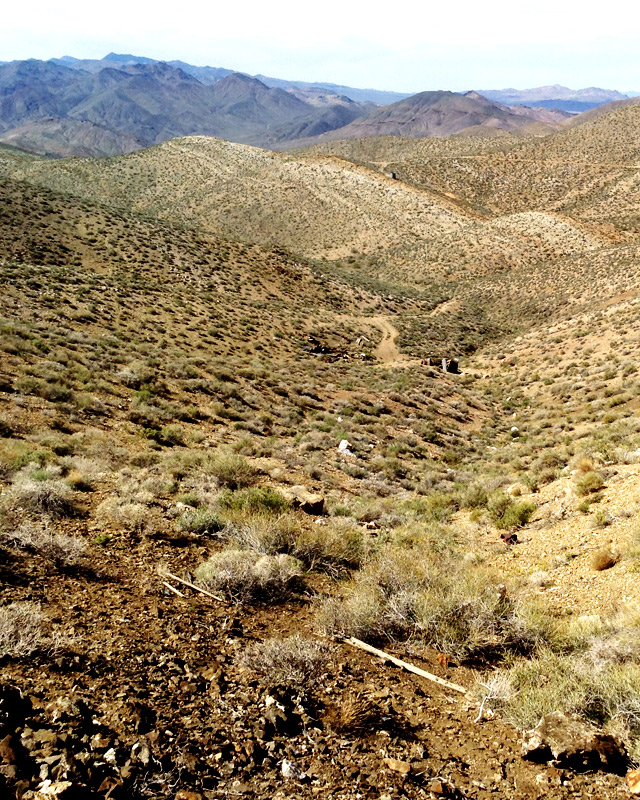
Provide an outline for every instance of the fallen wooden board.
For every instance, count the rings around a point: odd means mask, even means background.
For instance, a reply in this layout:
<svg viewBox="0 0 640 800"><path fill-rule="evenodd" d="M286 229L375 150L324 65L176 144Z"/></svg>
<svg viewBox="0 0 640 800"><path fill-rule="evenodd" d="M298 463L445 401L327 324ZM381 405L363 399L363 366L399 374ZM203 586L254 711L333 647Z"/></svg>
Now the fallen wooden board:
<svg viewBox="0 0 640 800"><path fill-rule="evenodd" d="M224 598L217 596L190 582L180 578L177 576L167 571L162 573L164 577L165 576L170 578L199 592L220 602L224 602Z"/></svg>
<svg viewBox="0 0 640 800"><path fill-rule="evenodd" d="M387 653L364 642L353 637L342 639L343 642L387 660L404 669L412 673L436 683L446 688L466 695L468 690L464 687L448 681Z"/></svg>
<svg viewBox="0 0 640 800"><path fill-rule="evenodd" d="M163 581L163 585L176 595L182 598L185 598L185 595L166 581Z"/></svg>

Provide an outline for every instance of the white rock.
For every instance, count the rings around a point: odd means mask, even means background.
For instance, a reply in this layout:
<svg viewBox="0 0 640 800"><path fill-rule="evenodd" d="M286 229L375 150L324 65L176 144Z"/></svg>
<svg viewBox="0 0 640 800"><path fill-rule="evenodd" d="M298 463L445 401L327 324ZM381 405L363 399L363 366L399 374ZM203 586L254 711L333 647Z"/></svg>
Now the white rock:
<svg viewBox="0 0 640 800"><path fill-rule="evenodd" d="M287 759L283 759L281 769L283 777L288 779L303 780L307 778L307 775L301 770L291 761Z"/></svg>

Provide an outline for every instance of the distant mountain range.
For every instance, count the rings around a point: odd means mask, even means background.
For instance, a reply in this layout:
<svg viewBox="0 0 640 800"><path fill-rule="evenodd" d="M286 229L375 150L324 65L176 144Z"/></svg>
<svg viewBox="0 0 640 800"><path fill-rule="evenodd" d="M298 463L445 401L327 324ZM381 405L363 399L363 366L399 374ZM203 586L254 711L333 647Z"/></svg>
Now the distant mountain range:
<svg viewBox="0 0 640 800"><path fill-rule="evenodd" d="M525 90L510 89L496 90L479 90L482 95L503 104L514 105L538 106L558 109L574 113L580 113L613 101L625 100L629 96L614 90L607 90L594 87L579 90L575 90L556 84L557 85L539 87Z"/></svg>
<svg viewBox="0 0 640 800"><path fill-rule="evenodd" d="M361 89L329 83L319 83L283 80L258 74L253 76L269 88L312 90L320 90L327 94L344 96L358 103L373 103L377 105L386 105L409 96L409 94L390 91L384 91L373 89ZM107 66L121 68L136 64L148 64L159 63L152 59L128 54L119 54L111 52L101 60L83 60L68 56L57 59L51 59L52 62L71 68L94 72L99 72ZM238 71L224 68L205 66L195 66L179 60L165 62L182 70L208 86Z"/></svg>
<svg viewBox="0 0 640 800"><path fill-rule="evenodd" d="M507 133L546 134L563 125L573 109L559 109L560 104L581 104L589 108L627 99L619 92L596 89L575 91L557 86L522 91L514 90L458 93L438 91L408 95L320 83L296 82L240 74L224 68L194 66L181 61L163 62L127 54L109 53L105 58L84 60L67 56L47 61L31 60L0 63L0 142L33 152L55 156L106 156L130 152L177 137L200 134L277 150L328 139L394 134L411 137L444 136L455 134L503 135ZM548 96L558 95L557 103Z"/></svg>

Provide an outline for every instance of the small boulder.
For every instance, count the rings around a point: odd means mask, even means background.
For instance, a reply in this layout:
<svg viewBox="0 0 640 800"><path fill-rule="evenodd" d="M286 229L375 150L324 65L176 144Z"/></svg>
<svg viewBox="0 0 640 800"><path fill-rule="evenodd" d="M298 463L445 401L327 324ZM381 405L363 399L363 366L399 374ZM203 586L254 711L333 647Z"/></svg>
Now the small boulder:
<svg viewBox="0 0 640 800"><path fill-rule="evenodd" d="M411 771L411 763L394 758L388 757L384 759L385 766L391 770L398 773L402 775L408 775Z"/></svg>
<svg viewBox="0 0 640 800"><path fill-rule="evenodd" d="M550 762L556 766L569 768L579 771L598 769L623 775L629 760L623 744L617 737L602 732L582 719L559 712L554 712L543 717L535 728L525 733L521 753L523 758L539 763Z"/></svg>
<svg viewBox="0 0 640 800"><path fill-rule="evenodd" d="M636 769L638 770L629 771L626 776L626 781L629 788L631 794L640 794L640 769Z"/></svg>
<svg viewBox="0 0 640 800"><path fill-rule="evenodd" d="M342 439L339 444L338 448L339 454L351 457L355 455L351 449L351 443L346 439Z"/></svg>
<svg viewBox="0 0 640 800"><path fill-rule="evenodd" d="M283 759L281 766L281 772L283 777L287 779L291 779L302 782L308 780L307 774L300 769L291 761L287 759Z"/></svg>
<svg viewBox="0 0 640 800"><path fill-rule="evenodd" d="M294 508L298 508L309 515L320 516L325 513L325 499L323 495L314 493L308 490L305 486L298 485L292 487L284 492Z"/></svg>

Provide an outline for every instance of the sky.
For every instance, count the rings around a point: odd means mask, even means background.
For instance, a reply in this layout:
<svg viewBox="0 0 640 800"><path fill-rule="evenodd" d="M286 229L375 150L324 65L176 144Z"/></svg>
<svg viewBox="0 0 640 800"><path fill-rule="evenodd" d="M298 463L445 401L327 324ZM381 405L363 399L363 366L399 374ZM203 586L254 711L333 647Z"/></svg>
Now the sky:
<svg viewBox="0 0 640 800"><path fill-rule="evenodd" d="M523 88L558 83L575 88L591 86L640 91L640 11L627 1L609 0L605 6L586 0L539 0L534 4L522 4L508 0L394 2L331 0L306 4L298 0L225 0L185 0L111 0L108 4L74 0L31 0L26 7L16 2L4 7L0 19L0 61L73 55L79 58L99 58L112 51L166 60L178 59L194 64L224 67L248 73L295 80L324 81L360 87L412 92L434 89L468 90L512 87Z"/></svg>

